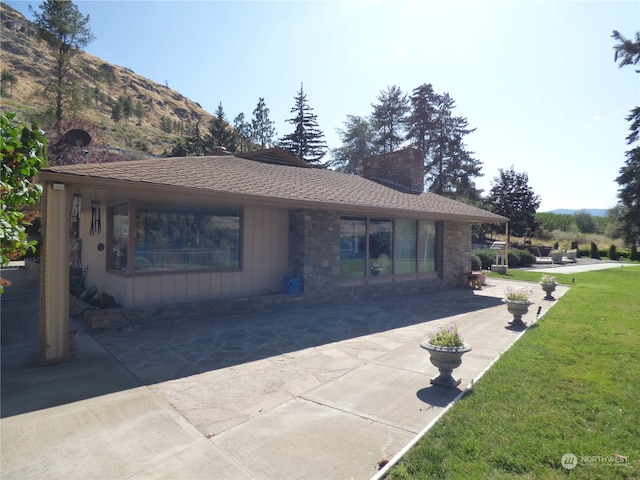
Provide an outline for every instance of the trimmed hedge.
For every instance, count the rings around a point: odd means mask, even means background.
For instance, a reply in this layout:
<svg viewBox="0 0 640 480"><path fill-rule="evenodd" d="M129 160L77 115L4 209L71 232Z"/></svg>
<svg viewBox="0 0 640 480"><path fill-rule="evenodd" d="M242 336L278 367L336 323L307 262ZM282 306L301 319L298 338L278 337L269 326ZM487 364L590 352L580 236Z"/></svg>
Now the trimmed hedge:
<svg viewBox="0 0 640 480"><path fill-rule="evenodd" d="M535 263L535 255L526 250L512 250L518 256L519 260L519 266L529 267Z"/></svg>
<svg viewBox="0 0 640 480"><path fill-rule="evenodd" d="M476 249L472 251L472 257L476 256L480 262L482 269L490 269L491 265L495 263L495 251L490 250L486 249Z"/></svg>
<svg viewBox="0 0 640 480"><path fill-rule="evenodd" d="M495 263L496 257L496 250L480 249L476 249L472 251L471 260L472 268L473 270L488 269ZM535 256L528 251L515 248L509 250L508 257L508 262L510 267L527 267L533 265L535 262Z"/></svg>

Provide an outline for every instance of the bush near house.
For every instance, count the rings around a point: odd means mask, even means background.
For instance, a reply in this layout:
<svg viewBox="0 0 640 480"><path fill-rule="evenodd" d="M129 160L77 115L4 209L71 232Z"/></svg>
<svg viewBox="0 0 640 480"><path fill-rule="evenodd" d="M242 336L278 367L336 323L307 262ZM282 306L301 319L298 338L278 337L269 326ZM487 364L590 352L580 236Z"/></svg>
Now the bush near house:
<svg viewBox="0 0 640 480"><path fill-rule="evenodd" d="M482 269L482 263L479 257L476 255L472 253L471 256L471 267L472 271L478 271Z"/></svg>
<svg viewBox="0 0 640 480"><path fill-rule="evenodd" d="M494 264L496 259L495 255L495 251L486 249L476 249L472 251L472 256L476 256L479 260L481 264L481 269L489 269L493 263Z"/></svg>

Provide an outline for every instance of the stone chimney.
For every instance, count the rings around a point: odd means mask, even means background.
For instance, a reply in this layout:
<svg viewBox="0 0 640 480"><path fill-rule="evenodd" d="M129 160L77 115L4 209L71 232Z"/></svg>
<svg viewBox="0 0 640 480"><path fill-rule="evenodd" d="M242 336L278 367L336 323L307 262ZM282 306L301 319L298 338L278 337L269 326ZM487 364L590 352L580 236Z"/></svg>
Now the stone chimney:
<svg viewBox="0 0 640 480"><path fill-rule="evenodd" d="M420 194L424 192L424 154L419 150L412 148L407 148L402 150L361 159L359 169L360 175L368 179L384 185L407 193Z"/></svg>

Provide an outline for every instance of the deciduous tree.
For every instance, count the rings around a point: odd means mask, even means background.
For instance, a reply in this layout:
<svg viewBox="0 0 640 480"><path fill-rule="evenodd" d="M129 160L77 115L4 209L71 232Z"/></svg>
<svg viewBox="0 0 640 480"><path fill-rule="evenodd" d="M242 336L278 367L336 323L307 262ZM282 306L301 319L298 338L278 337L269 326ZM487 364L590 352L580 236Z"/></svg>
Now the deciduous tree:
<svg viewBox="0 0 640 480"><path fill-rule="evenodd" d="M245 120L244 113L239 113L234 119L234 127L236 138L237 151L242 152L246 152L250 151L252 134L252 127L250 123Z"/></svg>
<svg viewBox="0 0 640 480"><path fill-rule="evenodd" d="M252 140L263 148L271 146L276 133L274 126L274 122L269 119L269 109L266 105L264 98L260 97L257 105L253 112L254 117L251 123Z"/></svg>
<svg viewBox="0 0 640 480"><path fill-rule="evenodd" d="M1 130L0 143L1 161L0 191L2 199L0 210L0 266L4 267L11 260L35 248L35 241L27 239L25 227L29 225L35 216L33 212L29 213L25 212L25 208L34 206L40 198L43 188L35 182L35 177L40 168L46 164L46 147L47 141L42 132L33 124L31 128L15 121L15 113L0 114L0 126ZM0 294L3 286L0 282Z"/></svg>
<svg viewBox="0 0 640 480"><path fill-rule="evenodd" d="M527 229L535 230L535 213L540 204L540 198L528 184L528 175L524 173L517 173L512 165L509 170L499 169L499 175L493 179L491 189L487 198L487 204L494 213L510 218L508 236L514 235L521 236L525 235ZM503 226L495 227L495 231L501 231Z"/></svg>

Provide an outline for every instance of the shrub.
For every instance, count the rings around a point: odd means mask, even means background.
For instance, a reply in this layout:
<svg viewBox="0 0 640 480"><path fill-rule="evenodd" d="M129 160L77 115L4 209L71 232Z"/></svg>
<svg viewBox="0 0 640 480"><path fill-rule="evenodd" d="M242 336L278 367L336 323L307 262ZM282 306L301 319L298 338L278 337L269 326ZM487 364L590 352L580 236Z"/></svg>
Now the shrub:
<svg viewBox="0 0 640 480"><path fill-rule="evenodd" d="M596 259L600 259L601 257L599 253L597 245L593 242L591 242L590 255L590 257Z"/></svg>
<svg viewBox="0 0 640 480"><path fill-rule="evenodd" d="M615 245L611 244L609 248L608 255L609 259L612 260L618 260L618 254L617 254Z"/></svg>
<svg viewBox="0 0 640 480"><path fill-rule="evenodd" d="M520 265L520 258L516 252L518 251L516 250L510 250L508 254L508 261L509 267L515 267Z"/></svg>
<svg viewBox="0 0 640 480"><path fill-rule="evenodd" d="M580 258L581 257L583 256L579 247L578 242L577 240L573 240L571 243L571 248L572 250L576 250L576 257Z"/></svg>
<svg viewBox="0 0 640 480"><path fill-rule="evenodd" d="M535 255L526 250L514 250L519 259L519 266L523 266L526 267L531 266L534 262L535 264Z"/></svg>
<svg viewBox="0 0 640 480"><path fill-rule="evenodd" d="M634 243L631 247L630 254L630 260L635 261L640 260L640 257L638 253L637 248L635 244Z"/></svg>
<svg viewBox="0 0 640 480"><path fill-rule="evenodd" d="M482 263L480 259L477 255L473 254L471 254L471 268L473 271L477 271L482 269Z"/></svg>
<svg viewBox="0 0 640 480"><path fill-rule="evenodd" d="M616 252L617 254L619 259L630 259L630 250L625 248L621 249L617 249Z"/></svg>
<svg viewBox="0 0 640 480"><path fill-rule="evenodd" d="M476 249L472 251L472 254L478 257L481 263L481 269L490 269L491 265L495 263L495 252L487 249Z"/></svg>

